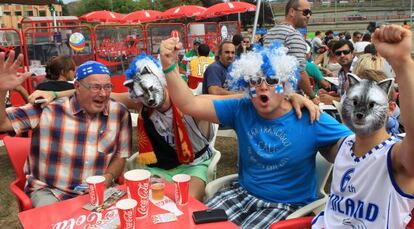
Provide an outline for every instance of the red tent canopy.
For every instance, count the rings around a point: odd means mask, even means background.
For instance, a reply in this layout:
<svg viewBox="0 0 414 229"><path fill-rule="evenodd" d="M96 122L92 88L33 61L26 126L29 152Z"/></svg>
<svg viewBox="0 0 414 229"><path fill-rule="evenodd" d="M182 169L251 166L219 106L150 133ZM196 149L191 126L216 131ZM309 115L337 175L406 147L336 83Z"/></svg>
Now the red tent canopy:
<svg viewBox="0 0 414 229"><path fill-rule="evenodd" d="M184 6L179 6L171 8L163 12L161 16L163 20L164 19L173 19L189 17L197 16L203 13L206 9L206 8L201 6L195 5L182 5Z"/></svg>
<svg viewBox="0 0 414 229"><path fill-rule="evenodd" d="M123 19L123 15L118 13L104 10L99 10L101 11L93 11L83 15L78 18L81 20L91 22L123 22L122 17Z"/></svg>
<svg viewBox="0 0 414 229"><path fill-rule="evenodd" d="M128 14L122 18L123 21L128 22L146 22L155 21L159 19L160 19L162 12L153 10L140 10Z"/></svg>
<svg viewBox="0 0 414 229"><path fill-rule="evenodd" d="M252 4L245 2L224 2L226 3L222 3L216 4L208 8L207 9L204 13L198 16L197 15L197 19L209 18L222 16L230 14L239 13L243 13L249 11L254 11L256 10L256 6Z"/></svg>

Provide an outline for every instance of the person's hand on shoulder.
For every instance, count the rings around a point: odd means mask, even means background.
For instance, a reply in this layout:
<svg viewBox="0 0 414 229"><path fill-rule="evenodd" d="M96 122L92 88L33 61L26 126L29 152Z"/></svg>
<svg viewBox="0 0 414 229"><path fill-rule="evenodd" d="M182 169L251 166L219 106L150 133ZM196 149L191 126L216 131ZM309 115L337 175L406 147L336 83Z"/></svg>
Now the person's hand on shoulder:
<svg viewBox="0 0 414 229"><path fill-rule="evenodd" d="M293 93L290 97L289 99L292 105L295 110L297 117L300 119L302 116L301 108L305 107L308 109L310 116L310 120L312 124L315 120L319 120L320 115L320 111L319 106L315 105L314 102L308 99L303 96L296 93Z"/></svg>
<svg viewBox="0 0 414 229"><path fill-rule="evenodd" d="M28 98L29 103L33 104L37 104L39 101L43 101L41 103L42 108L48 104L53 101L56 97L55 93L52 91L47 91L37 90L33 92Z"/></svg>

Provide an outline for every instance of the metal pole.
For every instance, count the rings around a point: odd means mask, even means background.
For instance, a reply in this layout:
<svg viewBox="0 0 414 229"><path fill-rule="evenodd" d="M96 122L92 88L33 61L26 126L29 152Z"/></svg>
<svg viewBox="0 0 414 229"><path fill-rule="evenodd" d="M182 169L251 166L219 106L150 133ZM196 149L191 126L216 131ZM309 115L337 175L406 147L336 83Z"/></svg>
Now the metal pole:
<svg viewBox="0 0 414 229"><path fill-rule="evenodd" d="M252 35L251 40L252 44L255 40L255 37L257 26L259 14L260 12L261 0L258 0L256 6L256 10L255 14L254 23Z"/></svg>
<svg viewBox="0 0 414 229"><path fill-rule="evenodd" d="M411 0L410 3L410 24L412 27L413 19L413 0Z"/></svg>
<svg viewBox="0 0 414 229"><path fill-rule="evenodd" d="M240 13L238 13L238 22L240 26L241 24L241 20ZM237 0L237 2L240 2L240 0Z"/></svg>
<svg viewBox="0 0 414 229"><path fill-rule="evenodd" d="M337 16L337 0L335 0L335 17L334 20L336 24Z"/></svg>

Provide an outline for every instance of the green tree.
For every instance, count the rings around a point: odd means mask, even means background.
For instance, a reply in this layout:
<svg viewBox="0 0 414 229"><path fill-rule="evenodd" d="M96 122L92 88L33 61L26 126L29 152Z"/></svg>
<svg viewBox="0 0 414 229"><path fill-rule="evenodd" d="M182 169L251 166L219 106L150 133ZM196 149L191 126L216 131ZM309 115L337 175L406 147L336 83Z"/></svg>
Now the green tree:
<svg viewBox="0 0 414 229"><path fill-rule="evenodd" d="M155 10L164 11L171 8L182 5L198 5L203 6L201 0L155 0L154 4L155 6L154 8Z"/></svg>

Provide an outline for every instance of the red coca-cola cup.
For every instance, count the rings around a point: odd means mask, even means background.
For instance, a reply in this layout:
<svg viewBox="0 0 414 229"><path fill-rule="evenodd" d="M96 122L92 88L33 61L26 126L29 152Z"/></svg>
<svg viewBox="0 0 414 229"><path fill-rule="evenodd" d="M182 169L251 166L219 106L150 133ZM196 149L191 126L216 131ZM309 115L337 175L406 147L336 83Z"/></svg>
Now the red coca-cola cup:
<svg viewBox="0 0 414 229"><path fill-rule="evenodd" d="M117 206L120 222L120 228L123 229L135 229L135 223L136 217L135 219L136 211L137 201L133 199L122 199L116 203L116 208Z"/></svg>
<svg viewBox="0 0 414 229"><path fill-rule="evenodd" d="M86 182L89 189L90 203L91 205L98 206L102 205L104 201L105 181L105 177L101 176L91 176L86 179Z"/></svg>
<svg viewBox="0 0 414 229"><path fill-rule="evenodd" d="M149 202L149 181L151 173L149 171L141 169L134 170L130 170L124 174L125 181L127 188L128 197L137 201L136 213L136 217L144 217L148 214Z"/></svg>
<svg viewBox="0 0 414 229"><path fill-rule="evenodd" d="M189 175L185 174L178 174L172 177L173 182L174 180L175 190L175 200L176 204L180 205L184 205L188 203L189 191L189 183L191 178Z"/></svg>

